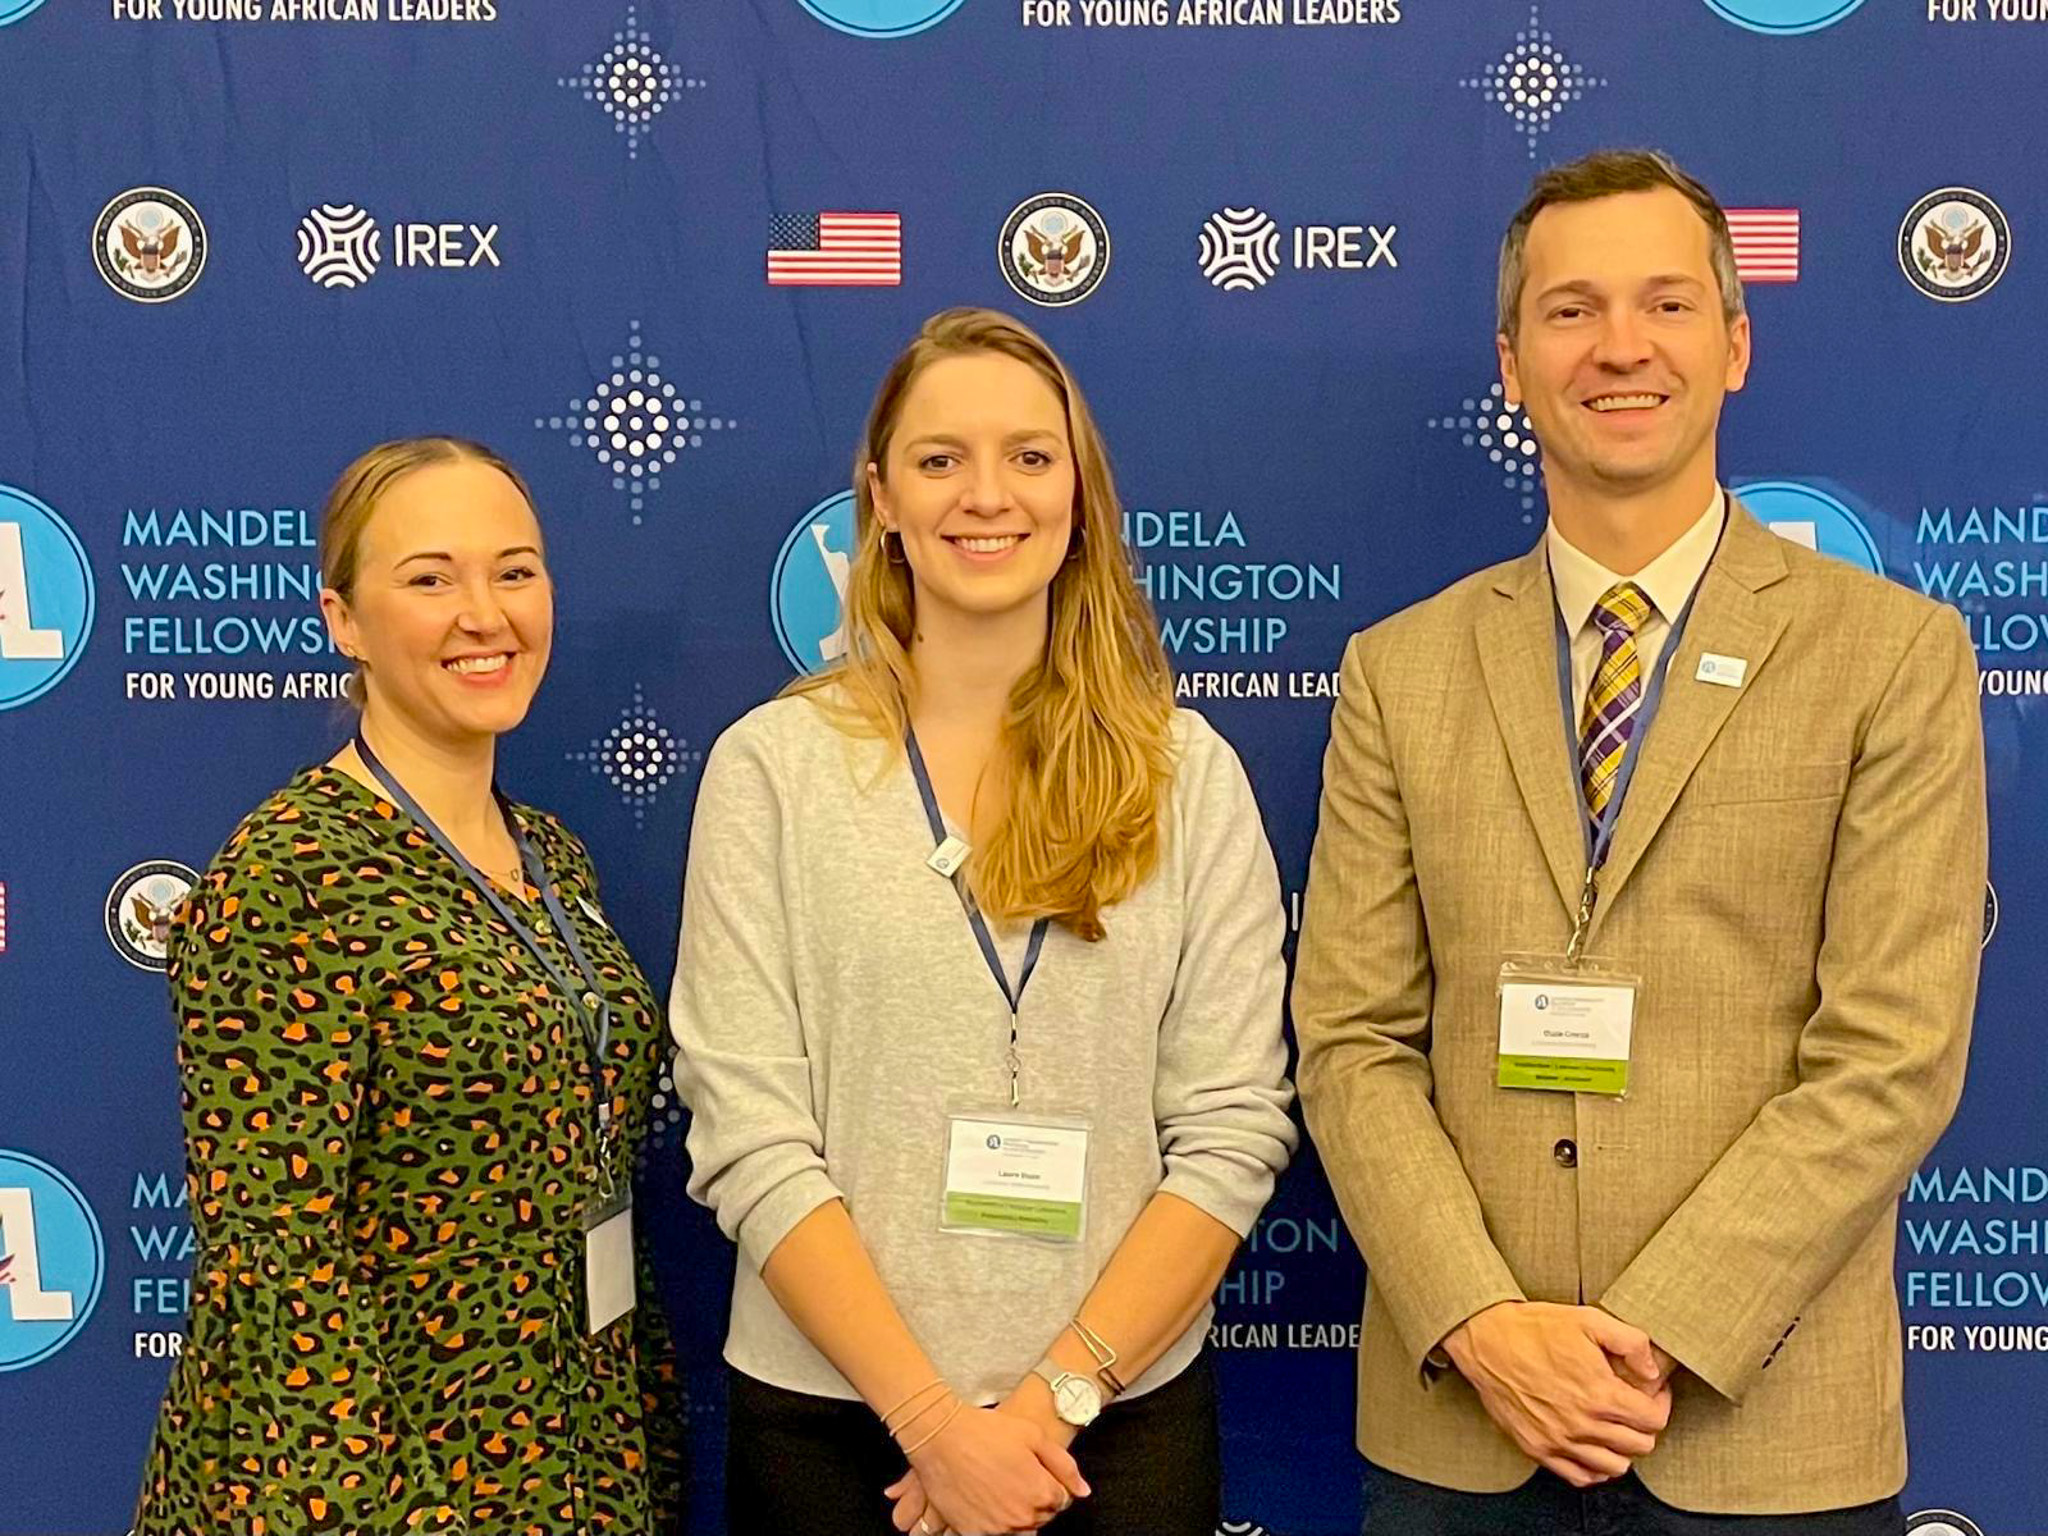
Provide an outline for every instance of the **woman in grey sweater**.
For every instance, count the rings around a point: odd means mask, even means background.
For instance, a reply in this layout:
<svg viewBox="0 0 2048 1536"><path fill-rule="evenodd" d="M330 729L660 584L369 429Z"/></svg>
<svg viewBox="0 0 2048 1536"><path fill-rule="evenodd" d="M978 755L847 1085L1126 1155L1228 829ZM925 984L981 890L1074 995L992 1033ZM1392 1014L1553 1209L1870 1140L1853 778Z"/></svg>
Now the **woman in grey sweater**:
<svg viewBox="0 0 2048 1536"><path fill-rule="evenodd" d="M695 812L672 1012L681 1089L693 1112L691 1189L740 1247L726 1358L733 1368L727 1499L730 1532L1052 1531L1211 1536L1221 1512L1214 1388L1200 1353L1215 1286L1295 1147L1281 1031L1283 908L1258 809L1234 752L1195 712L1177 709L1154 618L1132 577L1102 442L1076 385L1038 336L990 310L935 315L884 378L858 459L856 545L846 597L846 660L731 726L709 756Z"/></svg>

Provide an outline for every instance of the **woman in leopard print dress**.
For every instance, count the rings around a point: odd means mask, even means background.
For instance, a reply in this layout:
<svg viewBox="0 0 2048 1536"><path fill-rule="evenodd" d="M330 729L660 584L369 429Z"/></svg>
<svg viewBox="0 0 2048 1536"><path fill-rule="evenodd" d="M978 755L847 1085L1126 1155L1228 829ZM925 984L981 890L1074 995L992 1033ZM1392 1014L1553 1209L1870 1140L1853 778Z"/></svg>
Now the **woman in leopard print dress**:
<svg viewBox="0 0 2048 1536"><path fill-rule="evenodd" d="M523 716L549 656L552 602L530 499L515 473L484 448L447 439L418 439L373 449L343 474L322 517L323 605L339 648L357 660L363 737L404 792L389 793L353 746L294 778L242 822L179 913L170 958L197 1258L189 1339L170 1384L145 1472L136 1536L380 1536L453 1529L502 1536L646 1536L673 1528L681 1492L680 1408L658 1300L642 1274L637 1307L594 1331L586 1325L584 1222L608 1168L626 1179L659 1064L663 1029L646 981L605 920L588 854L551 815L492 797L494 739ZM578 946L612 1021L598 1070L584 1012L555 978L579 976ZM534 936L532 948L497 911L500 900Z"/></svg>

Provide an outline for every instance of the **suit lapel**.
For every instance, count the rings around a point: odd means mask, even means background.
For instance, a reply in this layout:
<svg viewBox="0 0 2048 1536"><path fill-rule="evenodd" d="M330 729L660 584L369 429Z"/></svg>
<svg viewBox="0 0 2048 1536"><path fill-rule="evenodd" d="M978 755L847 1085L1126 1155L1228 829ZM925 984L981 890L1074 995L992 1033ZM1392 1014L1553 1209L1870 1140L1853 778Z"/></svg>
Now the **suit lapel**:
<svg viewBox="0 0 2048 1536"><path fill-rule="evenodd" d="M1496 601L1477 626L1476 638L1485 684L1516 782L1566 910L1576 913L1585 864L1585 848L1575 770L1564 735L1562 702L1558 691L1555 599L1541 544L1530 555L1508 567L1496 583Z"/></svg>
<svg viewBox="0 0 2048 1536"><path fill-rule="evenodd" d="M1710 745L1753 686L1788 621L1788 613L1764 592L1786 574L1779 540L1731 496L1728 522L1718 550L1703 578L1694 611L1669 668L1661 706L1644 743L1600 881L1600 900L1592 930L1596 934L1618 895L1640 863ZM1742 687L1725 687L1697 679L1699 658L1710 652L1747 661Z"/></svg>

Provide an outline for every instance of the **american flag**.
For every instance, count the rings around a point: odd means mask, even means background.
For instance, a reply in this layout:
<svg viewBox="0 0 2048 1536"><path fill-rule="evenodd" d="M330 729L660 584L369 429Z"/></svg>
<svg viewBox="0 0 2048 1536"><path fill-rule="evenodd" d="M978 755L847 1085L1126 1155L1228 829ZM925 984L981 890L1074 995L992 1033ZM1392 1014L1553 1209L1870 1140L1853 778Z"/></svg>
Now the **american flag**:
<svg viewBox="0 0 2048 1536"><path fill-rule="evenodd" d="M12 1268L13 1264L13 1255L0 1255L0 1285L10 1284L13 1280Z"/></svg>
<svg viewBox="0 0 2048 1536"><path fill-rule="evenodd" d="M823 212L814 214L774 214L769 223L766 279L770 285L855 286L897 286L901 284L901 219L898 213Z"/></svg>
<svg viewBox="0 0 2048 1536"><path fill-rule="evenodd" d="M1783 209L1726 209L1740 277L1747 283L1796 282L1799 276L1800 212L1795 208Z"/></svg>

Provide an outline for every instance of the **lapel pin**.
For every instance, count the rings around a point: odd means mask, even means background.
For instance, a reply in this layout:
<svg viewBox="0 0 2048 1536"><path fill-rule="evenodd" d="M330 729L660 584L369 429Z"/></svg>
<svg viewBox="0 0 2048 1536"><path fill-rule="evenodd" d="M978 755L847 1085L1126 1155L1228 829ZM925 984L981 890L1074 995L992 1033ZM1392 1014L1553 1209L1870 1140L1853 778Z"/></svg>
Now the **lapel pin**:
<svg viewBox="0 0 2048 1536"><path fill-rule="evenodd" d="M1696 680L1732 688L1742 687L1749 663L1743 658L1707 653L1701 657L1695 676Z"/></svg>

